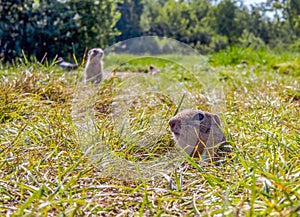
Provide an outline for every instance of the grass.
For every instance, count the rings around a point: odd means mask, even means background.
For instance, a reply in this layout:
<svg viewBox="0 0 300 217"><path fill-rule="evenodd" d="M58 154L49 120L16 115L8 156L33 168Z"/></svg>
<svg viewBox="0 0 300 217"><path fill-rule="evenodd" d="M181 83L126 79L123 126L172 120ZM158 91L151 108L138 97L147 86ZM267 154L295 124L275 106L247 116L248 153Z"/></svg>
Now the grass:
<svg viewBox="0 0 300 217"><path fill-rule="evenodd" d="M209 62L202 62L200 67L191 69L189 65L195 65L196 61L192 60L185 65L175 62L180 57L147 58L133 57L127 63L128 57L123 56L115 57L110 60L116 71L142 72L153 63L161 72L153 76L141 73L122 79L117 77L104 81L98 89L83 94L78 83L80 77L79 72L65 72L50 64L46 66L28 60L21 64L9 67L2 66L0 72L0 163L1 167L0 180L0 215L27 216L207 216L299 216L300 212L300 120L300 86L299 55L290 53L277 54L265 51L254 51L235 48L206 57ZM178 108L197 108L221 113L224 124L224 131L234 150L234 158L221 165L201 164L199 160L179 155L168 127L168 119L174 115ZM74 121L74 115L84 115L79 121ZM84 94L91 94L91 101L85 100ZM249 65L239 65L240 61L245 59ZM117 68L115 66L119 60L123 63ZM94 115L89 116L89 108Z"/></svg>

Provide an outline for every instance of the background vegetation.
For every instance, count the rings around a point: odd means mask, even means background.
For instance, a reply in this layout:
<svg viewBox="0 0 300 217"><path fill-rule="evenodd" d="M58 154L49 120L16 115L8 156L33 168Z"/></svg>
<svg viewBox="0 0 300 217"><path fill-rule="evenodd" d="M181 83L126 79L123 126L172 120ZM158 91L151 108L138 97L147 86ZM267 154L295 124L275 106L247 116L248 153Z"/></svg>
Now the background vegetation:
<svg viewBox="0 0 300 217"><path fill-rule="evenodd" d="M0 45L1 49L0 54L2 60L7 60L11 61L17 57L22 56L22 50L28 57L35 57L41 61L44 56L48 59L53 59L57 54L69 58L74 54L82 57L86 48L105 46L114 39L118 32L115 27L116 23L120 16L116 9L115 5L118 1L103 0L99 1L89 0L84 1L76 0L69 1L49 0L11 0L13 1L0 0L0 37L1 41Z"/></svg>
<svg viewBox="0 0 300 217"><path fill-rule="evenodd" d="M185 0L123 0L105 0L97 1L89 0L85 1L73 0L13 0L9 1L0 0L0 57L2 61L11 61L18 57L22 57L22 49L27 56L35 56L40 62L46 54L47 59L52 59L57 55L70 58L74 53L81 59L85 50L95 46L104 48L118 41L140 36L151 35L166 36L188 44L195 48L202 54L221 50L233 45L248 47L261 48L265 47L294 50L299 51L300 21L300 3L295 0L288 1L284 0L267 0L263 3L245 6L242 0Z"/></svg>

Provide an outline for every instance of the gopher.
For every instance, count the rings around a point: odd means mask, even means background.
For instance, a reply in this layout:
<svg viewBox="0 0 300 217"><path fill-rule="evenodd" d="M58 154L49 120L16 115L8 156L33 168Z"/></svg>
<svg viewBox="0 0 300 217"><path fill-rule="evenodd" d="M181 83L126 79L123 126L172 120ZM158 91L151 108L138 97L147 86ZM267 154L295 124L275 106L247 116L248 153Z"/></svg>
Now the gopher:
<svg viewBox="0 0 300 217"><path fill-rule="evenodd" d="M100 48L94 48L90 50L89 50L88 54L87 61L84 73L84 81L87 82L89 81L93 83L98 84L102 81L103 77L103 63L104 51Z"/></svg>
<svg viewBox="0 0 300 217"><path fill-rule="evenodd" d="M208 160L215 161L219 159L221 153L231 152L231 149L228 147L223 147L220 145L226 142L226 138L224 134L221 129L221 123L219 117L216 115L205 111L197 110L183 110L175 116L170 119L169 124L175 140L178 145L185 150L186 153L193 157L199 157L206 161Z"/></svg>

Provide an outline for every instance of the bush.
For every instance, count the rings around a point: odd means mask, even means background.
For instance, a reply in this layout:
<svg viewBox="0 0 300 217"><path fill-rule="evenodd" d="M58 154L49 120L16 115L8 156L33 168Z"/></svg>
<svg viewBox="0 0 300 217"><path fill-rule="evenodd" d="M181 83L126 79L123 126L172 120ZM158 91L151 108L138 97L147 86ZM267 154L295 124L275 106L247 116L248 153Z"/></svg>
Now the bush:
<svg viewBox="0 0 300 217"><path fill-rule="evenodd" d="M250 48L256 49L265 48L266 46L263 40L259 37L257 37L252 33L247 30L244 30L242 35L239 39L239 44L244 47L247 48L249 47Z"/></svg>
<svg viewBox="0 0 300 217"><path fill-rule="evenodd" d="M40 61L46 55L51 59L60 52L59 55L65 56L73 53L82 55L86 48L106 46L119 33L114 26L119 18L119 14L115 9L115 4L119 1L104 0L100 1L88 0L83 1L77 0L67 0L63 1L55 0L12 0L10 1L0 0L0 58L5 61L10 61L22 55L22 49L27 56L36 56Z"/></svg>

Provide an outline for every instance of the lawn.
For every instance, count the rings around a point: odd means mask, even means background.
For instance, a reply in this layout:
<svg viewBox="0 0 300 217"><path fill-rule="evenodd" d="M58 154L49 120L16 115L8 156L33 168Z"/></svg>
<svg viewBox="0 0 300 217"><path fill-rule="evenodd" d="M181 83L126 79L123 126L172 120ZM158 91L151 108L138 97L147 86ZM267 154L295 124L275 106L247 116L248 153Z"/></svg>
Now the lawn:
<svg viewBox="0 0 300 217"><path fill-rule="evenodd" d="M25 59L10 66L0 66L0 210L1 215L26 216L232 216L300 216L300 56L296 54L233 48L203 57L155 56L128 56L124 55L105 57L106 71L112 75L95 88L81 83L82 67L74 71L67 72L50 63L43 64ZM222 120L225 134L235 153L220 164L204 163L181 154L177 149L168 126L168 120L176 113L185 108L201 109L219 114ZM159 72L151 76L149 72L149 65L155 66ZM244 59L248 64L240 64Z"/></svg>

